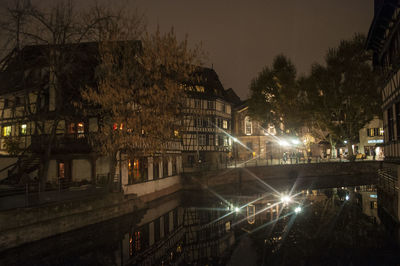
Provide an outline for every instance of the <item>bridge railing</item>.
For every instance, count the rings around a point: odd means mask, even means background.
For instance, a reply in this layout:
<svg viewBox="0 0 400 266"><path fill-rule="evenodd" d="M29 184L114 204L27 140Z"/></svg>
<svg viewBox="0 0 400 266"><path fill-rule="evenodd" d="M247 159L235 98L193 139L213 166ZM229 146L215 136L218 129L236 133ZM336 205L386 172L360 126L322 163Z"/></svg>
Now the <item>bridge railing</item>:
<svg viewBox="0 0 400 266"><path fill-rule="evenodd" d="M232 168L241 168L261 166L284 165L307 164L324 163L335 162L346 163L350 161L342 158L336 158L332 159L328 158L322 158L318 156L314 156L312 157L302 158L290 157L286 158L286 160L283 158L262 159L258 158L253 158L246 160L240 160L232 159L225 162L200 162L192 164L183 165L184 172L212 171L213 170ZM361 160L364 161L371 161L369 160Z"/></svg>
<svg viewBox="0 0 400 266"><path fill-rule="evenodd" d="M311 163L315 163L338 162L349 162L349 160L341 158L330 159L328 158L322 158L318 156L308 157L307 158L301 157L289 157L285 159L283 158L272 158L268 159L252 158L248 160L236 160L234 159L230 160L227 167L230 168L252 167L257 166L280 165L303 164Z"/></svg>

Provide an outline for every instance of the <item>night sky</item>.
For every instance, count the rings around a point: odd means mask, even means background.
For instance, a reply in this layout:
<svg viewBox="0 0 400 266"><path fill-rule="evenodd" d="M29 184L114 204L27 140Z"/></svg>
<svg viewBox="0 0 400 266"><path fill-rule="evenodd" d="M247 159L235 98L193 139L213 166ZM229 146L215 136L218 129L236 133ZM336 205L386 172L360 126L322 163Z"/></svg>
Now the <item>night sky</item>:
<svg viewBox="0 0 400 266"><path fill-rule="evenodd" d="M167 31L173 26L180 40L188 33L190 44L202 43L204 49L208 55L205 61L205 66L209 67L213 66L220 78L225 88L233 88L243 100L249 96L249 86L252 78L256 77L265 65L270 65L273 59L277 54L282 53L289 57L297 67L299 74L308 72L313 62L323 62L324 56L328 48L336 47L341 39L350 39L355 32L367 33L373 17L373 0L200 0L97 0L101 2L112 3L111 6L123 7L128 10L136 7L145 14L149 30L154 30L158 23L162 31ZM94 1L75 0L76 7L92 5ZM49 3L58 0L30 0L34 3L45 6ZM13 0L0 0L4 3Z"/></svg>
<svg viewBox="0 0 400 266"><path fill-rule="evenodd" d="M173 26L179 37L183 37L187 33L191 44L201 42L208 55L205 65L209 67L213 66L220 78L225 88L233 88L243 100L248 97L250 80L255 77L265 65L270 65L274 56L282 52L291 58L297 67L299 74L308 72L313 62L323 62L324 56L328 48L337 46L341 39L351 38L355 32L367 33L373 17L373 0L226 0L136 0L135 2L146 15L150 30L155 29L156 25L160 25L161 30L168 30Z"/></svg>

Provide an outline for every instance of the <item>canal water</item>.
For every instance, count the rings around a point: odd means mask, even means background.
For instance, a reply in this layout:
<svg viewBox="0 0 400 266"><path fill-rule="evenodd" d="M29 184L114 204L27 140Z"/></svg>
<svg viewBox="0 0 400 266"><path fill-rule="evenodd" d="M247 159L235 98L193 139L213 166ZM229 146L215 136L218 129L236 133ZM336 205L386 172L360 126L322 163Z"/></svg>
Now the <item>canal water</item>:
<svg viewBox="0 0 400 266"><path fill-rule="evenodd" d="M247 186L226 186L212 190L180 192L150 203L148 209L92 226L9 250L0 254L0 265L400 265L400 253L381 224L378 215L378 201L379 195L374 185L332 187L298 187L291 185L274 186L266 183Z"/></svg>

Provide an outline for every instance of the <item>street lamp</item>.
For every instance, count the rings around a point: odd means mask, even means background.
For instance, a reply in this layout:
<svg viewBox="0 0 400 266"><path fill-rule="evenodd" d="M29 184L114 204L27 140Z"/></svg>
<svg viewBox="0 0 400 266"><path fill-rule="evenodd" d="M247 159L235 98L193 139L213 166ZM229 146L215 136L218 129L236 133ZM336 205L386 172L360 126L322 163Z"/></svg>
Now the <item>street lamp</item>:
<svg viewBox="0 0 400 266"><path fill-rule="evenodd" d="M286 195L282 195L284 196L281 196L281 202L285 204L289 203L291 200L290 196Z"/></svg>
<svg viewBox="0 0 400 266"><path fill-rule="evenodd" d="M299 206L294 209L294 210L296 214L301 212L302 210L303 209Z"/></svg>

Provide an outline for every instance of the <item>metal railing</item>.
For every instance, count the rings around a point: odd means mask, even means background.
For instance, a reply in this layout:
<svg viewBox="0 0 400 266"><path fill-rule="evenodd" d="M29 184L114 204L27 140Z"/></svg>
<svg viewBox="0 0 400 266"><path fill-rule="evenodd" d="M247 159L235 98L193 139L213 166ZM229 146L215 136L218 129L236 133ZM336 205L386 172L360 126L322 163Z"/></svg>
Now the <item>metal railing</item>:
<svg viewBox="0 0 400 266"><path fill-rule="evenodd" d="M379 183L379 188L391 194L396 194L399 190L398 184L397 173L391 170L393 169L390 168L381 168L383 169L378 169Z"/></svg>
<svg viewBox="0 0 400 266"><path fill-rule="evenodd" d="M234 168L241 168L262 166L283 165L308 164L336 162L341 162L343 163L350 162L349 160L342 158L336 158L332 159L328 158L322 158L318 156L311 157L289 157L285 159L283 158L272 158L268 159L252 158L248 160L237 160L233 159L222 162L207 162L189 163L183 164L183 168L184 172L208 171L221 169ZM361 160L364 161L369 161L367 160ZM360 159L356 161L361 161Z"/></svg>

